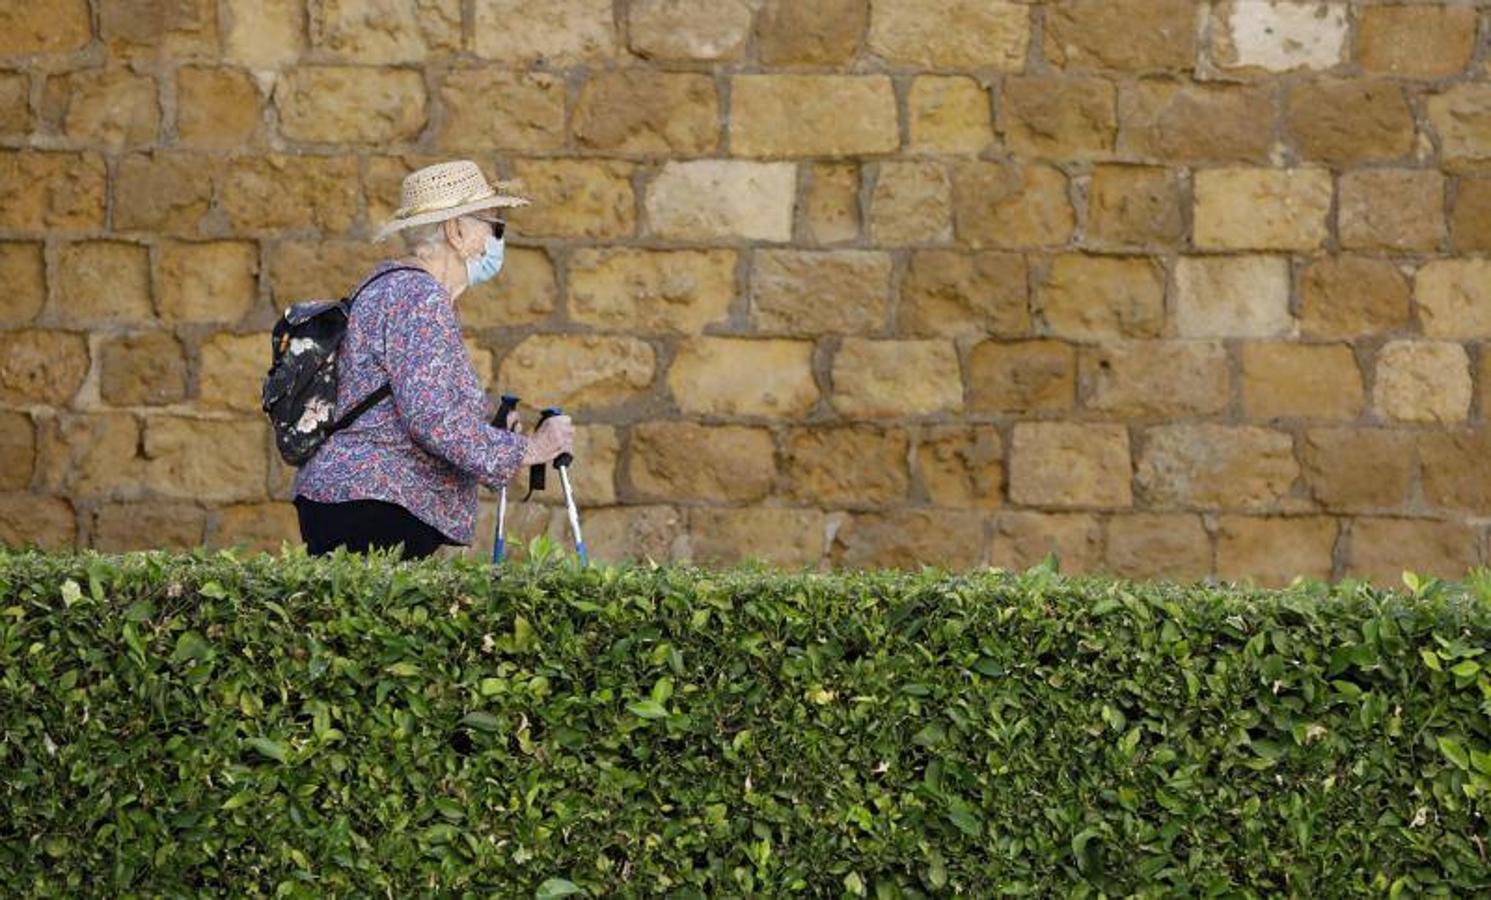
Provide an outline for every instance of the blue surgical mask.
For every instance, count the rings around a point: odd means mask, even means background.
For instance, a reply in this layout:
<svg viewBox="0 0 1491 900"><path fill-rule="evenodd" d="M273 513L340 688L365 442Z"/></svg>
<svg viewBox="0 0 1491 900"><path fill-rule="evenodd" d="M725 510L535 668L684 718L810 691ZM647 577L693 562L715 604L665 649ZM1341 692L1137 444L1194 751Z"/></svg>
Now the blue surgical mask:
<svg viewBox="0 0 1491 900"><path fill-rule="evenodd" d="M478 285L494 278L503 267L505 246L504 240L488 234L483 254L465 261L468 277L468 285L473 286Z"/></svg>

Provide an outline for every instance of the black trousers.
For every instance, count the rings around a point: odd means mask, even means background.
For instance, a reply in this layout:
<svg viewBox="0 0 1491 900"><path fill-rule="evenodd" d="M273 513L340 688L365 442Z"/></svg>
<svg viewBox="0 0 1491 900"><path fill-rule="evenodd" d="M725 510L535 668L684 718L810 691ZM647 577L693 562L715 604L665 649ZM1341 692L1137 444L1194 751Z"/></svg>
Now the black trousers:
<svg viewBox="0 0 1491 900"><path fill-rule="evenodd" d="M312 555L326 555L341 547L353 552L366 553L371 549L389 549L402 544L403 559L420 559L430 556L442 545L449 542L441 532L419 519L402 506L379 500L358 500L334 503L322 503L298 496L293 500L298 513L301 535Z"/></svg>

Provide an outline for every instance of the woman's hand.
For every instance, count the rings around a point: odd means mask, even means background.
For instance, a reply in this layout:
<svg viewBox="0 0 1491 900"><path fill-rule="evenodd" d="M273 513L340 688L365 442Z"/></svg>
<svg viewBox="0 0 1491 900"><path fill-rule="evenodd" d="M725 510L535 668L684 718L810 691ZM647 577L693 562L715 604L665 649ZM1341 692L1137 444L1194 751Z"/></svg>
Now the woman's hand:
<svg viewBox="0 0 1491 900"><path fill-rule="evenodd" d="M561 454L573 452L574 429L572 421L568 415L557 415L544 420L530 437L528 443L522 465L534 465L548 463ZM520 426L514 422L514 431L520 430Z"/></svg>

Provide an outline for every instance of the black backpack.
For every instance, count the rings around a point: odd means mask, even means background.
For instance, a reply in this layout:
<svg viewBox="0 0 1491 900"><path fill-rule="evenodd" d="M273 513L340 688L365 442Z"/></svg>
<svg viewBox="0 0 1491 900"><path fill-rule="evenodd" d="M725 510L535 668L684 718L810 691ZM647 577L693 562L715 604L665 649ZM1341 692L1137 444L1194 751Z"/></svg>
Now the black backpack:
<svg viewBox="0 0 1491 900"><path fill-rule="evenodd" d="M369 277L357 290L342 300L299 303L288 307L272 331L272 363L262 386L262 407L271 419L279 452L288 464L302 466L331 435L345 428L391 393L391 387L386 383L333 422L337 391L336 364L338 349L345 335L353 304L362 291L382 277L401 271L425 271L414 267L394 267Z"/></svg>

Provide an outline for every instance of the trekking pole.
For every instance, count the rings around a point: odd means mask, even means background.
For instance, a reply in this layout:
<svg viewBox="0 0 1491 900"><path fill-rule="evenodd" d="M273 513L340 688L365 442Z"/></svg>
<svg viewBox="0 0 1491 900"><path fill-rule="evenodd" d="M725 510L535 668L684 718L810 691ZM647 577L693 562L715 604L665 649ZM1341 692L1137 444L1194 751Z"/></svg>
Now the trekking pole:
<svg viewBox="0 0 1491 900"><path fill-rule="evenodd" d="M507 488L505 484L500 490L498 516L492 558L493 565L499 564L503 558L505 543L505 519L507 504ZM500 404L496 417L495 425L500 428L509 429L508 418L510 413L516 410L519 403L519 397L505 393L501 398Z"/></svg>
<svg viewBox="0 0 1491 900"><path fill-rule="evenodd" d="M588 565L588 557L582 534L577 510L568 476L568 468L574 460L572 454L565 452L556 457L553 463L560 475L570 526L575 539L577 555L582 565ZM535 431L547 419L561 414L561 409L557 407L549 407L542 410L538 423L535 427ZM542 478L539 479L541 489ZM542 466L537 467L541 470Z"/></svg>

